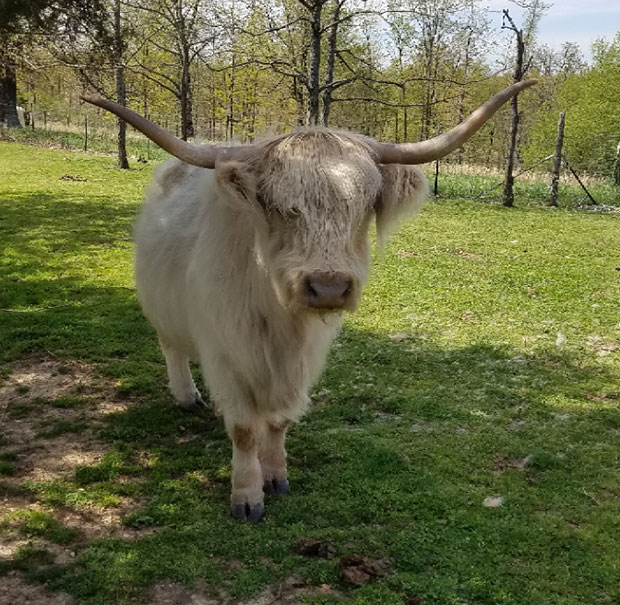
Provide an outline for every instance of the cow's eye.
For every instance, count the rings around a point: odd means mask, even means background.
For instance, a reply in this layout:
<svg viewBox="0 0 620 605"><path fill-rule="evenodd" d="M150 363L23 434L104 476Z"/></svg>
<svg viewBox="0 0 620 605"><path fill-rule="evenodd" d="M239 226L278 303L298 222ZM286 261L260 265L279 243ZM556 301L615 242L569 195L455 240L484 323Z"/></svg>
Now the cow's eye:
<svg viewBox="0 0 620 605"><path fill-rule="evenodd" d="M278 214L286 221L293 221L297 219L301 216L301 211L296 207L289 207L289 208L278 210Z"/></svg>

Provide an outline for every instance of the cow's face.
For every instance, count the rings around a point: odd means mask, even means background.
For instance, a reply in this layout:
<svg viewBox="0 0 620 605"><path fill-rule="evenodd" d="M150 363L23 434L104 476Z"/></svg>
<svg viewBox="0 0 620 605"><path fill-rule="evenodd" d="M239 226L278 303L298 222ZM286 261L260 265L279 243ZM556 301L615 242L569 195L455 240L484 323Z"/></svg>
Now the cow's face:
<svg viewBox="0 0 620 605"><path fill-rule="evenodd" d="M258 260L270 275L280 300L291 309L324 312L356 309L368 273L369 265L368 229L372 218L376 216L379 236L384 238L389 227L401 215L418 207L427 193L426 180L416 167L378 166L369 147L359 138L347 134L318 129L311 129L283 137L267 145L259 160L251 165L232 163L219 165L216 170L218 182L225 196L243 212L249 212L256 229L256 252Z"/></svg>

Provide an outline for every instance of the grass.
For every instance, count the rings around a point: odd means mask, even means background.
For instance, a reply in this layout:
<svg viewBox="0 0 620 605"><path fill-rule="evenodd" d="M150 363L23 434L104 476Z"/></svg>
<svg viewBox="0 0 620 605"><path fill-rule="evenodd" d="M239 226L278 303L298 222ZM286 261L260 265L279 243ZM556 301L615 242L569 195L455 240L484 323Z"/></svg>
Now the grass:
<svg viewBox="0 0 620 605"><path fill-rule="evenodd" d="M4 139L20 143L69 150L84 151L84 125L80 126L74 126L71 130L47 129L37 127L33 130L29 127L19 129L0 127L0 140ZM144 136L134 131L127 138L127 151L129 158L135 160L139 158L151 160L161 160L166 158L167 154L156 145L149 142ZM91 125L88 133L87 148L88 152L110 155L116 154L116 133L112 130L99 127L95 128Z"/></svg>
<svg viewBox="0 0 620 605"><path fill-rule="evenodd" d="M92 426L108 450L97 463L76 465L66 477L24 481L14 442L2 445L9 471L1 492L6 498L29 499L46 510L41 518L22 508L22 533L77 549L73 563L60 566L46 550L33 545L0 565L0 572L14 570L88 604L150 602L149 588L162 579L190 587L200 580L214 594L245 598L294 576L304 583L308 602L463 604L599 604L619 601L620 550L620 413L619 232L617 215L549 209L532 203L515 209L454 199L435 200L394 238L384 257L377 257L360 311L348 318L313 397L316 404L288 439L292 495L268 502L266 520L258 526L240 525L229 518L230 445L218 419L183 416L172 407L155 335L142 316L133 289L130 229L152 170L117 172L113 159L0 142L0 335L3 382L10 379L13 360L52 358L60 364L90 364L126 406ZM64 511L118 511L132 540L120 534L95 540L64 532L57 515ZM349 553L387 558L393 573L353 589L339 580L338 560ZM82 413L86 407L72 394L43 401L12 403L21 422L39 408ZM297 555L295 543L302 536L327 542L335 552L333 559ZM504 498L500 507L482 506L488 497ZM310 588L323 585L334 589L311 594ZM61 179L67 173L87 181Z"/></svg>

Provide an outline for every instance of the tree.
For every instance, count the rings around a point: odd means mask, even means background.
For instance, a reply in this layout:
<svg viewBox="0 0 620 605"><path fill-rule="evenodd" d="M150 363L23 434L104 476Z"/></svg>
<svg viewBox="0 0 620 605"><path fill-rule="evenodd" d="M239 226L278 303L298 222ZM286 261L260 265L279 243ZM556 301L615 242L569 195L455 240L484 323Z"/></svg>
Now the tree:
<svg viewBox="0 0 620 605"><path fill-rule="evenodd" d="M535 31L540 18L548 6L540 0L533 0L529 2L518 2L514 3L527 10L524 16L525 28L518 28L507 9L503 10L504 21L502 27L513 32L515 36L515 51L513 82L517 83L524 79L525 75L531 67L532 59L532 53ZM518 95L515 95L511 102L512 118L509 147L506 163L502 202L505 207L512 207L514 203L514 167L520 118L518 103Z"/></svg>
<svg viewBox="0 0 620 605"><path fill-rule="evenodd" d="M103 21L103 9L102 0L0 0L0 13L3 17L0 21L0 123L15 127L21 127L17 115L17 65L28 39L36 34L56 34L73 38L77 37L84 29L99 30Z"/></svg>
<svg viewBox="0 0 620 605"><path fill-rule="evenodd" d="M204 0L127 0L127 5L137 9L145 15L144 24L147 29L146 37L148 45L154 47L162 56L162 60L155 63L145 61L136 55L136 64L130 68L142 74L170 92L176 97L179 103L181 118L181 138L185 140L195 136L193 112L192 68L196 63L201 52L213 42L213 33L206 17L206 4Z"/></svg>
<svg viewBox="0 0 620 605"><path fill-rule="evenodd" d="M620 33L610 42L600 40L593 45L593 63L586 70L575 73L559 72L556 91L548 104L541 108L532 127L532 134L524 151L524 157L529 161L534 161L550 153L550 142L554 140L556 128L557 116L560 112L566 112L566 136L564 150L572 165L576 170L613 177L618 143L620 139Z"/></svg>
<svg viewBox="0 0 620 605"><path fill-rule="evenodd" d="M116 102L123 106L127 105L126 104L125 68L124 65L125 43L123 37L123 33L121 19L121 0L114 0L113 11L114 15L113 28L115 75L115 82ZM129 169L126 146L126 124L124 120L118 118L117 123L117 155L119 168L124 169Z"/></svg>
<svg viewBox="0 0 620 605"><path fill-rule="evenodd" d="M15 128L21 128L21 124L18 117L17 110L17 78L16 57L19 52L19 44L13 41L10 36L0 34L0 55L2 55L2 59L0 59L0 125L4 125Z"/></svg>

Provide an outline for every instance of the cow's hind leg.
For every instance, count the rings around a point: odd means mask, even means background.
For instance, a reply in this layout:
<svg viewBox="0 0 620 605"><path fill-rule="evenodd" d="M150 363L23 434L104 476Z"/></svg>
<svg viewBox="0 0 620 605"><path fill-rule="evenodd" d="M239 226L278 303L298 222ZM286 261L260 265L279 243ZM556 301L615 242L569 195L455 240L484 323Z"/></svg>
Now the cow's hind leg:
<svg viewBox="0 0 620 605"><path fill-rule="evenodd" d="M264 515L264 505L262 487L262 474L258 456L260 443L264 429L261 419L254 419L250 423L247 419L241 420L235 417L224 409L224 418L227 430L233 442L232 473L231 511L233 517L242 521L259 522Z"/></svg>
<svg viewBox="0 0 620 605"><path fill-rule="evenodd" d="M291 422L286 421L275 424L267 423L260 446L259 453L259 457L263 478L263 491L267 494L271 495L280 494L288 494L290 490L287 475L285 443L286 431Z"/></svg>
<svg viewBox="0 0 620 605"><path fill-rule="evenodd" d="M195 385L190 369L188 357L173 347L166 344L164 340L160 338L160 345L166 361L170 389L178 406L187 411L194 413L201 413L206 409L206 405Z"/></svg>

